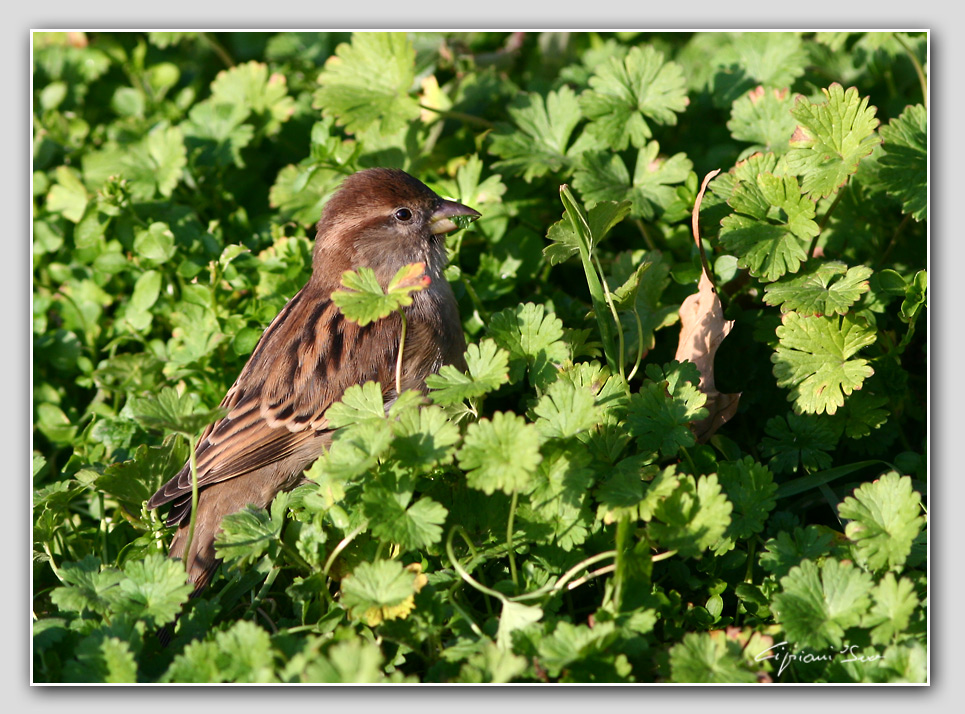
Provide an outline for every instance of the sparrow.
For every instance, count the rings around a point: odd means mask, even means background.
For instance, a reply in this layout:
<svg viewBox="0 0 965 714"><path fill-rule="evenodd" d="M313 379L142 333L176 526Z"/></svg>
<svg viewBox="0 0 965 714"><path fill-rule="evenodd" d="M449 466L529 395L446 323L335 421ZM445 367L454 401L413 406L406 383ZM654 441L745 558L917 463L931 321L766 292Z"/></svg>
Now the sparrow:
<svg viewBox="0 0 965 714"><path fill-rule="evenodd" d="M190 461L146 502L151 510L170 503L166 524L177 527L170 548L170 556L185 559L194 597L205 588L220 563L213 545L224 517L249 505L265 509L279 492L292 489L302 481L304 472L331 444L332 431L325 418L326 411L349 387L371 381L379 382L387 409L396 398L396 363L403 323L397 312L362 327L345 319L330 296L341 286L342 273L365 266L372 269L384 289L399 269L411 263L424 262L429 287L415 293L412 304L404 309L407 323L400 388L425 391L425 378L448 363L464 369L465 342L455 296L443 273L447 260L444 235L458 228L454 216L480 217L480 213L467 206L441 198L420 181L401 170L375 167L350 175L327 202L317 225L311 277L268 326L241 372L221 403L227 414L207 427L195 447L199 495L195 530L186 554L192 506L192 484Z"/></svg>

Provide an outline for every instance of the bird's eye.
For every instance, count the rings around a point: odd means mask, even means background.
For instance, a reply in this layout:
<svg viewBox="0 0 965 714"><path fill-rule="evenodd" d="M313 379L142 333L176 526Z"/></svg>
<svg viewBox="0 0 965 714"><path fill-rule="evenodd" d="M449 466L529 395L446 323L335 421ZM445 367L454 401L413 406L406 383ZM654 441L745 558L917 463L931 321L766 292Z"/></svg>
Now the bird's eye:
<svg viewBox="0 0 965 714"><path fill-rule="evenodd" d="M410 209L404 207L396 210L394 215L397 220L404 222L408 222L412 217L412 213Z"/></svg>

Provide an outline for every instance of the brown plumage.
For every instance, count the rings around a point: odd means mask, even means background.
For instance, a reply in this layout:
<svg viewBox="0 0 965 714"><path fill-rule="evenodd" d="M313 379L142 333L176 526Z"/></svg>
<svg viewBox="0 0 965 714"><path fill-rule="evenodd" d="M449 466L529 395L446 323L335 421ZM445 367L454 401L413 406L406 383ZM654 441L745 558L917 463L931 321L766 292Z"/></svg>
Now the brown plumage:
<svg viewBox="0 0 965 714"><path fill-rule="evenodd" d="M464 339L454 294L442 274L446 261L444 234L456 229L453 216L479 217L479 212L457 203L443 200L422 183L400 170L371 168L348 177L326 205L317 227L312 276L266 329L248 361L221 404L229 413L206 428L195 448L199 488L198 511L187 567L196 594L206 586L218 565L213 543L223 517L250 504L263 509L280 492L297 486L304 471L330 443L331 434L324 416L327 409L351 386L372 380L380 383L387 406L396 398L395 370L402 322L397 314L362 327L345 320L331 299L344 271L365 266L373 269L383 288L403 265L424 261L430 283L405 310L407 322L401 381L402 389L425 389L425 378L446 363L463 367ZM166 524L178 527L169 550L172 556L184 558L190 520L192 483L189 463L148 500L149 509L171 503Z"/></svg>

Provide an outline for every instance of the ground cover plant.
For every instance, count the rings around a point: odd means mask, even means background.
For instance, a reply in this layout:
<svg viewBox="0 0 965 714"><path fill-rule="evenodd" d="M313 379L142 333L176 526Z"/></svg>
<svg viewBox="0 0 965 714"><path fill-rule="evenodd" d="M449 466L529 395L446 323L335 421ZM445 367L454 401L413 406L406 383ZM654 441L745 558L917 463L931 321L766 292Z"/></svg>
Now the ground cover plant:
<svg viewBox="0 0 965 714"><path fill-rule="evenodd" d="M33 682L922 682L927 680L927 36L922 33L35 33L33 41ZM352 387L328 415L339 431L330 451L309 470L310 484L228 518L217 545L225 563L202 598L190 599L182 564L165 556L170 532L143 502L180 468L265 327L309 275L314 222L344 176L371 165L402 167L440 194L478 209L483 218L451 236L448 278L457 293L467 339L467 374L449 366L429 380L427 397L406 393L385 415L376 385ZM345 319L371 320L397 309L400 299L359 275L346 280ZM161 626L174 632L166 648L155 635Z"/></svg>

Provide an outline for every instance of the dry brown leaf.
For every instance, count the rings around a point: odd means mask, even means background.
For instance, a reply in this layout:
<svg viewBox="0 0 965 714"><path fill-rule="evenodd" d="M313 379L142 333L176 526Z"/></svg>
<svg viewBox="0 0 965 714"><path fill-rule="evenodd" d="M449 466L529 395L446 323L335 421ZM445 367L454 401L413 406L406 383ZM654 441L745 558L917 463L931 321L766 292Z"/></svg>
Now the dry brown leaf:
<svg viewBox="0 0 965 714"><path fill-rule="evenodd" d="M725 320L721 303L710 275L706 260L701 252L703 267L697 293L689 296L682 303L679 311L681 328L675 359L679 361L690 360L701 373L699 388L707 397L705 405L709 412L708 418L691 424L700 444L706 442L720 426L733 417L737 410L740 394L722 394L716 388L714 378L714 360L718 347L733 328L734 321ZM697 246L701 246L698 225L699 209L703 195L710 180L719 173L719 169L708 174L704 179L693 210L692 219L692 230Z"/></svg>

